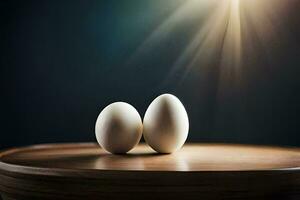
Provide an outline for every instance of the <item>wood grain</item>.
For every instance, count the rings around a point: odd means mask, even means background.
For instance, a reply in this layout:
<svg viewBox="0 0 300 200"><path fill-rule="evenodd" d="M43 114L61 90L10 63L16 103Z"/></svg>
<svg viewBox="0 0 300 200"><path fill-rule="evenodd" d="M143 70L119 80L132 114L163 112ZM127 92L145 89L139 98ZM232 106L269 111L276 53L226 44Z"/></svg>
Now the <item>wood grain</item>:
<svg viewBox="0 0 300 200"><path fill-rule="evenodd" d="M84 144L63 144L43 145L12 149L0 153L0 192L5 198L18 199L116 199L126 198L135 199L200 199L300 199L300 150L296 148L288 148L242 145L216 144L187 144L178 152L171 154L157 154L145 145L140 145L126 155L111 155L92 143Z"/></svg>

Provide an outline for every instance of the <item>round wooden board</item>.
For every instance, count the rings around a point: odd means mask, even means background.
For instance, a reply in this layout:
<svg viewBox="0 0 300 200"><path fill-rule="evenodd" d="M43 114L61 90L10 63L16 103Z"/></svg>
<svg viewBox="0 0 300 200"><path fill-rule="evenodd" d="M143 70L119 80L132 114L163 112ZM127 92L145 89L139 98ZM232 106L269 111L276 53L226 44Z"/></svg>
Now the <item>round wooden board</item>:
<svg viewBox="0 0 300 200"><path fill-rule="evenodd" d="M106 152L94 143L83 143L79 144L57 144L33 146L8 150L0 153L0 191L5 199L123 199L208 199L300 199L300 150L296 148L288 148L242 145L216 144L187 144L179 151L172 154L158 154L145 145L139 145L127 154L123 155L113 155Z"/></svg>

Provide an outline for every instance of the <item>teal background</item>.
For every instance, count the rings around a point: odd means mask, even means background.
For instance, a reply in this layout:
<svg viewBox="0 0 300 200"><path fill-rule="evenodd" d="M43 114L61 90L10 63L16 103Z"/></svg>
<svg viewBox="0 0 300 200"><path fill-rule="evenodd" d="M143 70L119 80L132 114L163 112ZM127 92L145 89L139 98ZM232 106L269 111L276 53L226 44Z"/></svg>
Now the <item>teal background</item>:
<svg viewBox="0 0 300 200"><path fill-rule="evenodd" d="M115 101L125 101L135 106L142 116L150 103L155 97L163 93L173 93L181 99L189 114L190 126L189 142L220 142L270 144L300 146L299 123L300 119L299 115L300 85L299 78L300 54L299 3L294 4L286 15L288 23L280 25L285 37L284 41L271 46L278 48L266 61L265 51L254 37L255 50L259 56L254 60L248 59L242 64L245 83L242 93L231 93L225 102L216 100L218 70L213 66L204 76L201 70L188 75L182 83L178 81L182 71L177 72L171 80L166 79L175 61L180 55L191 35L202 22L179 24L175 32L169 36L168 41L162 41L158 48L132 63L130 59L142 43L184 0L115 0L31 1L13 1L1 1L0 63L1 93L1 131L0 148L41 143L64 142L95 141L94 132L94 125L97 115L106 105ZM215 112L221 105L223 112Z"/></svg>

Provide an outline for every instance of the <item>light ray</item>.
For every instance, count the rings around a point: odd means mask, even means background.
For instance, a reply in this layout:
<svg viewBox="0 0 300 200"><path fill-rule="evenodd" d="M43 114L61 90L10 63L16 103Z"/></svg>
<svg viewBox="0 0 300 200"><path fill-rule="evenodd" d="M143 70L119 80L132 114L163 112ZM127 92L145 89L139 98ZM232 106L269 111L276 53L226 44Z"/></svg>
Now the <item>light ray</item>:
<svg viewBox="0 0 300 200"><path fill-rule="evenodd" d="M251 23L255 32L256 32L263 47L267 47L269 39L278 36L278 30L275 24L279 22L288 1L276 0L187 0L165 20L150 35L140 46L132 58L134 59L150 55L152 51L156 51L160 44L169 38L180 25L194 18L199 18L199 24L195 24L198 28L198 30L177 59L175 59L169 74L166 78L165 83L172 82L172 77L180 70L181 78L182 82L190 73L204 71L210 66L212 62L217 62L219 70L219 83L218 94L222 96L228 90L230 90L231 84L240 84L242 77L240 77L243 63L243 41L250 42L249 33L243 34L245 31L249 31L248 27ZM220 60L215 61L216 58Z"/></svg>

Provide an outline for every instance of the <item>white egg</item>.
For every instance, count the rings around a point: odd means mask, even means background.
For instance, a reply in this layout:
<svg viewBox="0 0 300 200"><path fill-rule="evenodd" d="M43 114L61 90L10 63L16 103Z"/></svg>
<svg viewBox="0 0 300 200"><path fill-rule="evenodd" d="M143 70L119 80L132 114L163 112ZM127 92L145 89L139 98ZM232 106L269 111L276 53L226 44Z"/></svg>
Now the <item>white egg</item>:
<svg viewBox="0 0 300 200"><path fill-rule="evenodd" d="M160 153L171 153L181 148L185 142L187 138L189 129L189 122L187 113L183 105L179 99L173 95L169 94L163 94L154 99L146 111L143 122L143 135L146 142L156 151Z"/></svg>
<svg viewBox="0 0 300 200"><path fill-rule="evenodd" d="M143 127L141 118L139 114L135 108L128 103L120 102L116 102L109 105L102 110L97 119L95 127L95 131L97 140L101 147L107 151L113 153L125 153L132 149L140 140L142 135L142 131Z"/></svg>

